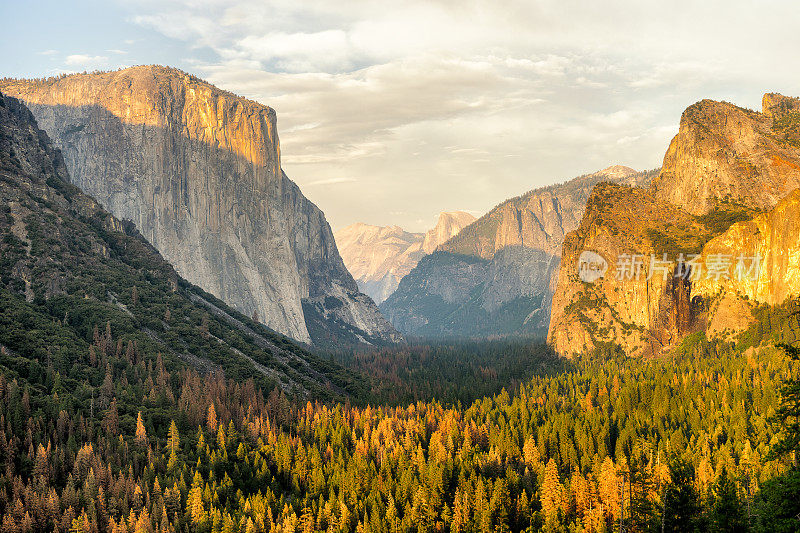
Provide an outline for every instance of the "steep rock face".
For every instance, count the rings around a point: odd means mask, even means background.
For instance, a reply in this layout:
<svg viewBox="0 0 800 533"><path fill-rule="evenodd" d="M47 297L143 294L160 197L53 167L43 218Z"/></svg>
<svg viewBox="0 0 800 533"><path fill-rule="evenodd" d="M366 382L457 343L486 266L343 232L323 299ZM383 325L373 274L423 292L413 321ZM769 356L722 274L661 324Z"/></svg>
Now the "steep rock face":
<svg viewBox="0 0 800 533"><path fill-rule="evenodd" d="M381 306L382 311L398 330L417 336L431 335L431 330L435 330L442 335L447 335L445 331L438 331L439 317L451 314L453 307L468 299L484 278L488 269L488 262L479 258L469 257L460 258L446 253L436 252L422 258L414 269L400 281L398 288Z"/></svg>
<svg viewBox="0 0 800 533"><path fill-rule="evenodd" d="M418 266L381 306L381 310L400 331L413 335L428 336L469 336L497 334L544 334L549 324L551 299L556 283L562 242L565 234L578 226L590 192L595 184L604 180L647 186L655 172L639 173L627 167L615 166L596 173L579 177L562 184L535 190L502 203L439 247L439 251ZM448 286L459 285L459 290L450 291L451 298L431 290L433 279ZM466 278L460 274L468 270L473 274Z"/></svg>
<svg viewBox="0 0 800 533"><path fill-rule="evenodd" d="M461 211L456 211L452 212L444 212L440 213L436 225L425 233L422 245L422 251L426 254L432 253L441 245L459 234L462 229L475 222L476 218L469 213Z"/></svg>
<svg viewBox="0 0 800 533"><path fill-rule="evenodd" d="M439 251L424 257L381 307L398 329L414 336L425 337L485 337L540 333L547 323L540 310L549 306L549 301L543 301L547 296L552 272L558 270L558 259L539 250L521 247L507 247L497 253L492 261L470 256L461 256Z"/></svg>
<svg viewBox="0 0 800 533"><path fill-rule="evenodd" d="M699 302L692 300L691 280L675 277L678 254L698 253L710 235L708 229L692 215L674 206L661 202L646 190L606 183L596 185L589 200L581 225L565 239L557 287L553 300L548 341L558 353L567 356L588 352L605 344L615 343L631 354L647 352L655 354L672 345L695 326ZM604 277L588 283L579 274L581 254L591 252L603 258L607 267ZM662 260L665 252L669 263L651 269L651 257Z"/></svg>
<svg viewBox="0 0 800 533"><path fill-rule="evenodd" d="M344 389L358 390L360 379L334 363L311 354L293 342L242 315L181 278L130 222L120 221L70 182L67 167L61 154L24 105L17 99L0 94L0 295L0 337L4 371L31 376L30 369L55 364L64 372L75 366L84 370L65 378L65 383L76 384L86 376L87 352L99 355L96 365L114 367L114 380L121 378L120 355L107 332L94 337L96 352L89 350L91 328L106 326L128 344L126 359L150 366L162 359L169 369L193 368L202 373L220 370L229 378L243 382L251 378L263 390L278 388L310 399L339 400L347 395ZM106 409L109 399L96 398L96 408Z"/></svg>
<svg viewBox="0 0 800 533"><path fill-rule="evenodd" d="M473 216L465 212L457 211L440 213L436 226L424 234L407 232L398 226L390 226L382 227L359 223L348 226L336 232L335 236L338 247L345 264L355 279L360 289L380 305L397 287L401 279L410 272L423 256L433 252L441 244L457 234L461 229L475 220Z"/></svg>
<svg viewBox="0 0 800 533"><path fill-rule="evenodd" d="M692 293L717 302L713 309L713 322L710 326L709 336L728 336L745 328L753 320L749 310L756 304L781 305L788 299L800 296L800 190L796 190L780 201L775 208L752 219L734 224L727 231L708 242L702 253L704 264L722 260L727 267L724 276L704 277L695 284Z"/></svg>
<svg viewBox="0 0 800 533"><path fill-rule="evenodd" d="M653 181L650 195L640 198L598 186L578 231L566 238L548 338L562 356L586 352L607 343L619 345L628 354L658 353L672 348L687 332L704 329L709 337L730 339L753 321L752 309L758 304L777 305L800 293L800 225L798 200L800 196L800 100L769 93L764 97L762 114L728 104L706 100L689 107L682 116L680 132L671 143L660 174ZM616 280L615 264L620 253L655 254L658 258L667 251L672 268L678 269L678 253L699 254L687 279L670 275L637 282ZM590 284L578 277L578 261L583 250L599 253L610 265L604 277ZM737 269L748 274L757 256L761 267L756 276L737 275ZM643 268L646 276L649 258Z"/></svg>
<svg viewBox="0 0 800 533"><path fill-rule="evenodd" d="M608 190L605 185L597 187L580 229L567 237L564 246L563 264L555 296L548 340L559 354L568 356L589 351L605 343L614 343L630 354L657 354L674 346L689 332L705 328L708 337L730 339L753 323L752 309L759 304L775 306L800 295L800 190L794 191L771 210L746 221L737 222L713 238L714 230L702 224L706 219L695 217L673 206L659 202L650 195L639 197L628 191ZM618 280L616 264L620 253L660 256L666 251L671 262L669 276L656 275L646 282L651 258L644 258L641 280ZM610 265L603 279L588 283L580 280L578 273L580 253L585 250L599 253ZM677 254L684 253L687 260L691 252L698 253L694 270L686 279L678 276ZM637 206L632 216L619 210L621 205L628 211Z"/></svg>
<svg viewBox="0 0 800 533"><path fill-rule="evenodd" d="M339 331L325 331L325 336L341 339L399 340L399 336L368 299L361 295L341 260L325 217L282 172L274 110L218 89L194 77L173 69L149 66L101 74L77 75L41 81L4 81L0 89L25 101L42 127L62 150L74 183L98 199L115 216L133 221L142 233L183 276L248 315L255 314L266 326L303 342L314 342L307 323L314 322L316 332L326 319L337 323Z"/></svg>
<svg viewBox="0 0 800 533"><path fill-rule="evenodd" d="M761 214L750 220L736 223L721 235L709 241L703 250L704 263L710 262L713 255L722 255L731 268L726 277L705 278L695 286L696 293L707 295L721 288L731 290L754 302L767 304L772 306L782 304L787 298L800 295L800 190L796 190L781 201L771 210ZM751 258L759 257L757 268Z"/></svg>
<svg viewBox="0 0 800 533"><path fill-rule="evenodd" d="M762 100L763 113L741 108L729 103L704 100L688 107L681 117L679 133L674 137L665 156L661 172L652 182L652 192L657 199L677 205L694 214L700 215L729 204L738 204L757 210L768 209L800 185L800 100L776 94L766 94Z"/></svg>

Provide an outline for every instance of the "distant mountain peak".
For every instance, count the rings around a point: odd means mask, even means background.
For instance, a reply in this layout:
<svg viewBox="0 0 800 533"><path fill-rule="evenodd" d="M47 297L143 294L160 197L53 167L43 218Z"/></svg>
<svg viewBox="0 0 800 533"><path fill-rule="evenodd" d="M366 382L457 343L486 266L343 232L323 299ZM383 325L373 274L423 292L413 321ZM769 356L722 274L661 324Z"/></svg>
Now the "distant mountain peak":
<svg viewBox="0 0 800 533"><path fill-rule="evenodd" d="M425 253L429 254L436 250L438 247L457 235L462 229L475 221L476 217L469 213L464 211L450 211L448 212L440 212L436 226L426 233L422 246Z"/></svg>
<svg viewBox="0 0 800 533"><path fill-rule="evenodd" d="M610 177L617 178L630 176L639 173L635 169L622 165L613 165L597 172L596 174L602 174Z"/></svg>
<svg viewBox="0 0 800 533"><path fill-rule="evenodd" d="M438 337L542 334L549 324L550 303L556 280L564 235L579 226L592 187L601 182L648 185L655 171L639 172L618 164L606 169L572 179L560 184L539 188L503 202L438 247L438 251L426 257L405 277L396 290L380 307L396 328L410 335Z"/></svg>
<svg viewBox="0 0 800 533"><path fill-rule="evenodd" d="M439 213L436 226L424 234L409 232L397 225L385 226L370 225L360 222L352 224L336 232L335 237L340 253L347 267L356 280L360 289L373 298L375 302L380 303L394 291L403 277L412 269L423 256L436 250L438 246L457 234L460 230L474 221L476 217L464 211L449 211Z"/></svg>

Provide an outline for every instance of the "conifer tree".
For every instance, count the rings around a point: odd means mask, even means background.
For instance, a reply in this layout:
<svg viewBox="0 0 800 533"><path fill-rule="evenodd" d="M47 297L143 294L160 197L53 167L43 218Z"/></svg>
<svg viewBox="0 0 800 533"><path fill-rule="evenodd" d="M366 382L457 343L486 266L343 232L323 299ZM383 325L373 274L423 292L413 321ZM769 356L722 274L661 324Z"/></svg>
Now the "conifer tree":
<svg viewBox="0 0 800 533"><path fill-rule="evenodd" d="M553 458L550 458L545 468L545 472L540 494L540 499L543 513L547 521L555 519L563 504L563 488L561 484L557 467Z"/></svg>
<svg viewBox="0 0 800 533"><path fill-rule="evenodd" d="M743 533L747 531L746 514L735 483L730 477L725 467L723 467L713 487L713 506L711 516L711 530L718 533Z"/></svg>
<svg viewBox="0 0 800 533"><path fill-rule="evenodd" d="M694 471L691 464L681 459L674 459L669 466L670 483L665 488L662 505L662 518L665 532L680 533L684 532L689 533L700 530L701 506L700 498L694 483Z"/></svg>
<svg viewBox="0 0 800 533"><path fill-rule="evenodd" d="M167 447L171 454L175 454L179 451L180 447L180 438L178 428L173 418L170 424L168 432Z"/></svg>
<svg viewBox="0 0 800 533"><path fill-rule="evenodd" d="M782 457L790 454L795 467L799 466L797 453L800 449L800 379L790 379L785 382L781 389L781 400L773 420L782 430L780 439L770 450L770 458ZM789 358L796 361L800 359L800 348L786 344L778 345Z"/></svg>
<svg viewBox="0 0 800 533"><path fill-rule="evenodd" d="M211 403L208 408L207 412L206 425L207 429L211 432L216 432L218 423L216 412L215 408L213 403Z"/></svg>
<svg viewBox="0 0 800 533"><path fill-rule="evenodd" d="M135 436L136 442L141 446L145 446L147 443L147 435L143 420L141 410L138 413L136 425Z"/></svg>

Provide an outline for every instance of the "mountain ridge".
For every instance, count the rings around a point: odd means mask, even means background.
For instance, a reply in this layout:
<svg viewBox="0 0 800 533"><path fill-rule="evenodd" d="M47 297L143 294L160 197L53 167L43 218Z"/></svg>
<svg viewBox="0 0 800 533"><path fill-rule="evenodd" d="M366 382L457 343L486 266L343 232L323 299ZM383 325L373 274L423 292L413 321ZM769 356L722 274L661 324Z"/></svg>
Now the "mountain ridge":
<svg viewBox="0 0 800 533"><path fill-rule="evenodd" d="M490 336L497 330L503 336L523 335L544 336L549 325L551 301L558 275L563 235L578 224L592 186L599 181L610 179L648 185L654 171L640 172L618 165L594 173L580 176L562 183L532 190L501 203L439 247L437 252L423 259L400 284L395 292L380 305L380 309L398 329L406 335L429 337L455 337Z"/></svg>

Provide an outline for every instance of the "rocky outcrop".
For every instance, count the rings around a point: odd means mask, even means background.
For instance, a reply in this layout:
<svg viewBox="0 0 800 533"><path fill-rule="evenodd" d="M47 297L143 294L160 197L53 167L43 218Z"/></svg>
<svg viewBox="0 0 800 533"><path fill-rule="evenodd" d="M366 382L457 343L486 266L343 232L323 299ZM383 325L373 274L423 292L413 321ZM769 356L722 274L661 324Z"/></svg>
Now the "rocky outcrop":
<svg viewBox="0 0 800 533"><path fill-rule="evenodd" d="M800 190L794 191L773 209L750 220L735 223L722 233L712 238L712 229L702 224L704 220L657 200L642 191L614 189L602 184L595 189L580 229L569 235L564 244L563 265L553 303L553 310L548 339L558 353L568 356L589 352L605 344L616 344L630 355L651 354L656 355L672 348L689 332L704 329L708 337L731 339L754 321L752 310L759 304L777 306L800 295ZM605 259L609 267L602 279L587 283L580 278L580 254L585 250L596 252ZM644 256L639 279L621 279L619 268L621 254ZM659 271L647 280L651 267L650 253L661 259L666 251L670 263L668 276ZM681 253L695 265L692 272L681 269L677 260Z"/></svg>
<svg viewBox="0 0 800 533"><path fill-rule="evenodd" d="M401 338L367 297L359 294L357 286L341 260L331 231L322 212L302 195L298 187L282 173L275 112L270 108L218 89L190 75L165 67L147 66L100 74L76 75L44 80L2 81L0 90L25 100L42 127L62 150L74 183L98 199L116 217L131 220L182 276L275 330L303 342L315 342L308 323L313 322L317 337L337 340L395 341ZM327 331L325 323L337 325Z"/></svg>
<svg viewBox="0 0 800 533"><path fill-rule="evenodd" d="M724 276L703 278L695 287L695 293L703 295L710 295L722 289L734 292L753 302L774 306L800 294L800 190L795 190L780 202L776 207L749 220L733 224L727 231L708 242L702 251L704 264L720 258L727 267Z"/></svg>
<svg viewBox="0 0 800 533"><path fill-rule="evenodd" d="M439 251L423 260L400 284L395 292L380 306L383 312L401 332L417 336L442 337L504 335L544 335L549 325L551 299L556 283L562 243L565 234L578 226L592 186L604 180L648 186L655 172L639 173L627 167L615 166L596 173L579 177L562 184L535 190L502 203L439 247Z"/></svg>
<svg viewBox="0 0 800 533"><path fill-rule="evenodd" d="M552 306L548 341L559 354L567 356L590 352L605 345L616 344L629 354L658 353L671 346L695 325L701 302L693 301L691 280L674 276L680 274L678 261L681 253L687 260L690 253L699 253L710 234L707 228L692 215L674 206L661 202L646 190L601 182L593 191L579 228L567 236L563 245L562 262ZM603 277L593 280L581 276L582 256L586 251L598 255L607 268Z"/></svg>
<svg viewBox="0 0 800 533"><path fill-rule="evenodd" d="M779 202L775 208L752 219L734 224L727 231L707 243L702 252L703 263L722 262L725 267L724 275L702 278L693 289L693 293L715 302L709 332L710 337L722 336L727 337L746 328L753 320L750 312L755 305L762 304L778 307L789 299L800 296L800 190L796 190Z"/></svg>
<svg viewBox="0 0 800 533"><path fill-rule="evenodd" d="M688 108L682 116L680 130L667 151L661 172L653 181L650 193L601 184L595 189L579 229L566 238L548 338L558 353L569 356L613 345L630 354L658 354L672 349L689 331L704 330L709 338L731 338L753 322L752 310L758 304L778 305L800 293L800 126L800 100L770 93L764 96L762 114L722 102L703 101ZM599 255L609 267L602 278L587 282L579 276L584 251ZM621 256L644 255L640 280L621 279L617 264ZM647 281L652 256L660 260L666 252L669 262ZM680 263L681 254L692 264Z"/></svg>
<svg viewBox="0 0 800 533"><path fill-rule="evenodd" d="M410 233L397 226L380 227L361 223L352 224L335 233L336 242L345 264L355 279L361 291L373 298L376 303L380 304L396 289L401 279L410 272L422 257L436 250L438 246L454 236L463 228L474 221L475 217L465 211L441 212L436 226L425 233Z"/></svg>
<svg viewBox="0 0 800 533"><path fill-rule="evenodd" d="M730 103L705 100L688 107L681 117L679 133L674 137L665 156L661 172L652 182L653 194L657 199L680 206L689 212L698 215L733 204L759 210L770 209L782 198L800 186L800 100L776 94L765 94L761 113L738 107Z"/></svg>

